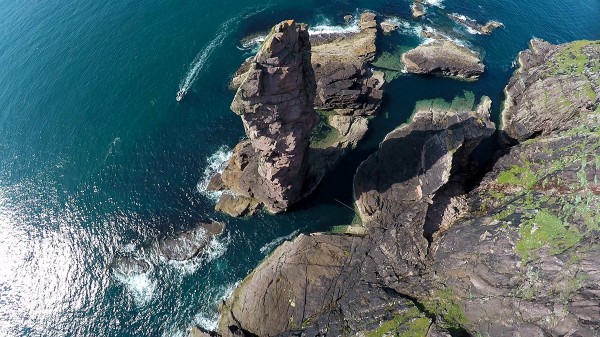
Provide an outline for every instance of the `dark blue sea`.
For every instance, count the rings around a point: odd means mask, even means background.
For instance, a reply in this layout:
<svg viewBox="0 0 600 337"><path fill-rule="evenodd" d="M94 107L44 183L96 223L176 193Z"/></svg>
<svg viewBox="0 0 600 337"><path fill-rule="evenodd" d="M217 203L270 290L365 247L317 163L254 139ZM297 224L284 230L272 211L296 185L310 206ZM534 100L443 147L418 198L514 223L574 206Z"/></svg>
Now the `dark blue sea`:
<svg viewBox="0 0 600 337"><path fill-rule="evenodd" d="M516 55L535 36L556 44L579 39L600 39L600 0L447 0L427 1L428 17L419 21L411 20L409 0L253 1L227 0L150 0L146 1L38 0L0 0L0 336L152 336L165 337L184 336L191 324L214 328L219 301L283 240L303 232L326 231L352 221L352 177L358 164L374 151L386 133L408 120L417 101L436 98L450 99L467 91L492 97L495 121L501 108L503 87L511 76ZM358 15L367 9L401 23L401 30L378 40L379 51L391 53L423 43L418 30L435 29L483 54L487 72L477 83L403 75L388 84L382 110L371 123L371 130L361 146L344 159L310 198L285 215L260 214L250 219L232 219L214 212L215 196L204 191L207 176L225 160L230 150L244 135L241 120L228 109L234 93L227 89L228 81L242 61L253 53L254 46L241 44L242 37L263 33L280 20L292 18L307 23L316 30L345 30L343 15ZM188 229L202 221L227 221L227 233L211 243L208 252L188 263L167 263L140 248L162 236ZM127 252L150 262L151 271L137 275L117 274L109 267L114 257ZM458 13L481 22L494 19L506 25L488 36L474 34L449 20L446 13ZM183 102L176 102L175 95L182 87L189 91Z"/></svg>

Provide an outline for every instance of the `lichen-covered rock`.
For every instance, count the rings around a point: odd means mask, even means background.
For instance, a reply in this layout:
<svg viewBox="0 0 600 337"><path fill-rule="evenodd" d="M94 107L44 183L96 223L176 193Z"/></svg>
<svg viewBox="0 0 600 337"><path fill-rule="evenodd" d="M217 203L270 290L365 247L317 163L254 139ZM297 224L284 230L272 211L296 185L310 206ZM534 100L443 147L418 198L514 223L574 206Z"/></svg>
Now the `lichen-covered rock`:
<svg viewBox="0 0 600 337"><path fill-rule="evenodd" d="M253 60L241 84L231 105L231 109L242 118L246 133L249 138L249 146L237 147L221 178L229 191L263 203L270 212L280 212L285 210L300 198L303 192L306 172L306 155L308 150L310 133L317 119L313 107L315 88L315 81L310 58L310 43L307 28L290 20L276 25Z"/></svg>
<svg viewBox="0 0 600 337"><path fill-rule="evenodd" d="M423 74L427 74L471 80L477 79L484 71L485 67L477 54L470 50L464 47L447 40L437 40L431 43L419 46L416 48L403 54L402 59L408 73Z"/></svg>
<svg viewBox="0 0 600 337"><path fill-rule="evenodd" d="M512 336L517 334L532 336L598 336L600 316L600 221L600 185L597 178L600 173L600 137L593 133L577 135L562 135L541 137L516 146L500 159L478 188L470 194L470 216L459 225L455 225L442 239L435 255L435 272L440 282L452 289L474 331L491 336Z"/></svg>
<svg viewBox="0 0 600 337"><path fill-rule="evenodd" d="M577 41L561 45L552 45L537 38L530 41L530 49L520 52L518 58L519 67L505 89L506 99L502 115L503 119L502 127L508 137L520 141L539 135L572 128L581 125L590 124L587 120L591 115L600 113L600 41Z"/></svg>

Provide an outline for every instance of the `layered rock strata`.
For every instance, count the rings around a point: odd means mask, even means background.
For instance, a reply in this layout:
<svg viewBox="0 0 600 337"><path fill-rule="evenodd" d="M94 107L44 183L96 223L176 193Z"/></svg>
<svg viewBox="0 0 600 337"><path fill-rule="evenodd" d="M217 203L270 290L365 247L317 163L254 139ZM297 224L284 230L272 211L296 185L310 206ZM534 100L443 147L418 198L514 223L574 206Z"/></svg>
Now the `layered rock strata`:
<svg viewBox="0 0 600 337"><path fill-rule="evenodd" d="M402 60L406 67L407 73L434 75L469 80L475 80L484 72L485 67L479 56L472 51L464 47L447 40L437 40L431 43L419 46L412 50L402 54Z"/></svg>
<svg viewBox="0 0 600 337"><path fill-rule="evenodd" d="M308 173L299 172L294 176L287 170L286 175L293 176L296 184L301 190L291 188L288 196L278 197L281 193L263 192L261 187L264 183L261 177L256 177L259 165L254 159L252 140L240 143L234 150L235 155L228 164L224 172L213 180L224 182L210 185L212 190L231 190L223 195L217 204L216 209L234 216L252 215L263 203L271 213L282 211L302 196L311 192L318 184L326 173L333 168L345 151L355 147L368 131L368 118L378 110L383 96L383 73L370 70L369 65L375 57L376 47L377 26L375 14L366 12L360 16L359 32L333 36L312 36L311 60L316 82L314 108L318 110L315 129L307 137L307 131L293 136L300 145L294 151L304 146L305 142L310 141L310 149L308 155ZM242 83L256 83L249 80L255 59L248 59L236 73L230 86L239 90L231 109L239 110L238 105ZM280 123L275 118L265 119L265 125L269 122ZM263 46L258 54L268 50ZM278 203L268 203L269 197ZM279 101L275 100L270 104L279 105ZM282 112L286 107L278 107ZM263 143L259 148L265 148ZM248 133L252 131L246 127ZM256 95L265 95L260 92ZM306 128L308 123L303 122Z"/></svg>
<svg viewBox="0 0 600 337"><path fill-rule="evenodd" d="M237 195L234 213L244 213L237 210L240 202L252 205L250 199L262 204L273 213L284 211L302 195L307 167L307 156L310 133L317 120L313 107L315 91L315 80L310 57L310 43L307 28L292 21L285 21L275 26L245 73L231 106L232 111L241 116L248 139L237 146L222 175L223 187ZM231 201L232 197L226 192L221 198L220 207L225 210L230 206L226 201Z"/></svg>
<svg viewBox="0 0 600 337"><path fill-rule="evenodd" d="M553 45L538 39L532 39L530 43L530 48L518 54L518 61L519 67L505 89L506 101L504 106L502 127L507 137L521 142L535 135L568 129L584 124L590 124L589 118L594 119L600 104L600 42L578 41L561 45Z"/></svg>

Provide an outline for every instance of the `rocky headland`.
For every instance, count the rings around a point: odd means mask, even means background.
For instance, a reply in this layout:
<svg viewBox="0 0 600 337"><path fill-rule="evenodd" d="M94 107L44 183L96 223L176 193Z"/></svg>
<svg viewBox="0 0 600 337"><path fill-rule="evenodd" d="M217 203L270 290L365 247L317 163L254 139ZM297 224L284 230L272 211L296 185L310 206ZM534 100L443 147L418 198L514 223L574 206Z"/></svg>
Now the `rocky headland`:
<svg viewBox="0 0 600 337"><path fill-rule="evenodd" d="M424 74L456 78L466 80L475 80L485 71L485 66L477 54L467 48L445 39L438 39L430 43L421 46L402 54L402 61L406 67L406 72L417 74Z"/></svg>
<svg viewBox="0 0 600 337"><path fill-rule="evenodd" d="M515 143L496 155L487 169L482 170L471 155L480 142L496 130L489 118L490 100L484 96L478 105L461 107L419 104L411 121L388 134L378 150L359 167L354 178L354 195L361 222L350 227L361 227L360 235L321 233L300 236L281 245L248 276L222 306L218 332L224 336L473 336L598 336L600 316L600 225L600 186L598 182L600 150L598 98L599 42L582 41L556 46L534 39L530 49L518 55L520 66L507 86L503 130ZM538 85L556 89L573 104L556 110L544 97L547 91L538 90ZM572 86L572 81L589 86L590 90Z"/></svg>
<svg viewBox="0 0 600 337"><path fill-rule="evenodd" d="M595 126L600 102L600 41L577 41L562 45L553 45L541 40L533 39L528 50L519 53L518 58L519 68L505 89L506 100L504 106L502 127L507 137L517 141L522 141L537 135L542 135L553 132L570 129L584 125Z"/></svg>

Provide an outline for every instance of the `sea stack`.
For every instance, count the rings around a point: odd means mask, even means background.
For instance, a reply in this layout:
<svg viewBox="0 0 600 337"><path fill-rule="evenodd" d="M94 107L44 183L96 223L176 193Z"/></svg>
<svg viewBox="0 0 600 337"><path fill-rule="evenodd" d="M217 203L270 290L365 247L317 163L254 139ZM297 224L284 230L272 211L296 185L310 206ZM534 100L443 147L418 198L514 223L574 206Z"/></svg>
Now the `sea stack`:
<svg viewBox="0 0 600 337"><path fill-rule="evenodd" d="M235 200L235 207L239 208L240 201L249 205L262 204L271 212L276 213L284 211L302 196L307 167L306 163L310 134L317 120L313 105L316 87L315 77L311 64L311 48L307 27L292 20L280 22L275 26L252 61L231 104L231 109L242 118L246 134L249 139L238 144L225 170L222 174L223 188L232 192L236 197L224 194L216 208L228 213L227 200ZM238 216L253 210L246 212L235 212Z"/></svg>

